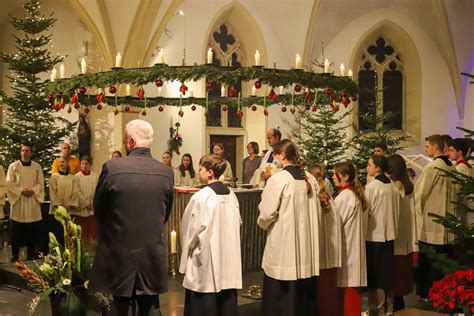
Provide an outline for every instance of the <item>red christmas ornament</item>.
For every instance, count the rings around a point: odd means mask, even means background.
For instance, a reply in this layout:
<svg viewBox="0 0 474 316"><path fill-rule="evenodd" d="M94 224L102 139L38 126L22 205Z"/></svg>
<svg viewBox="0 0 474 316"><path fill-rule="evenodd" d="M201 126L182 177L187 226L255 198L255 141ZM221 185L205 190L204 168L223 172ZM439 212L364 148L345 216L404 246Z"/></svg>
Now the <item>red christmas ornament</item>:
<svg viewBox="0 0 474 316"><path fill-rule="evenodd" d="M225 112L228 110L227 106L224 105L222 108L222 111Z"/></svg>
<svg viewBox="0 0 474 316"><path fill-rule="evenodd" d="M234 86L230 86L229 91L228 89L228 93L229 97L235 97L236 95L236 90Z"/></svg>
<svg viewBox="0 0 474 316"><path fill-rule="evenodd" d="M77 96L76 95L72 95L74 96L70 97L70 103L74 104L75 103L77 102Z"/></svg>
<svg viewBox="0 0 474 316"><path fill-rule="evenodd" d="M273 89L271 89L267 97L272 101L275 101L276 100L278 96Z"/></svg>
<svg viewBox="0 0 474 316"><path fill-rule="evenodd" d="M237 117L242 118L243 114L243 111L242 110L238 110L237 113Z"/></svg>
<svg viewBox="0 0 474 316"><path fill-rule="evenodd" d="M194 104L191 106L191 110L194 111L196 110L196 106Z"/></svg>
<svg viewBox="0 0 474 316"><path fill-rule="evenodd" d="M71 113L72 112L72 108L69 104L67 111L67 113Z"/></svg>
<svg viewBox="0 0 474 316"><path fill-rule="evenodd" d="M130 106L126 105L124 109L127 113L128 112L130 111Z"/></svg>
<svg viewBox="0 0 474 316"><path fill-rule="evenodd" d="M260 89L262 85L262 83L261 82L257 80L254 84L254 85L256 89Z"/></svg>
<svg viewBox="0 0 474 316"><path fill-rule="evenodd" d="M97 101L100 103L102 103L104 99L105 95L105 94L101 92L102 93L97 94L96 97Z"/></svg>
<svg viewBox="0 0 474 316"><path fill-rule="evenodd" d="M88 114L90 112L90 108L88 107L87 106L84 110L84 113Z"/></svg>
<svg viewBox="0 0 474 316"><path fill-rule="evenodd" d="M79 88L79 93L84 94L88 91L87 90L86 88L82 86L82 87Z"/></svg>
<svg viewBox="0 0 474 316"><path fill-rule="evenodd" d="M214 87L214 83L212 81L208 81L206 85L207 90L212 90Z"/></svg>
<svg viewBox="0 0 474 316"><path fill-rule="evenodd" d="M299 92L302 90L302 86L300 84L296 84L294 88L294 91L298 93Z"/></svg>
<svg viewBox="0 0 474 316"><path fill-rule="evenodd" d="M350 101L351 100L345 97L343 97L341 102L347 109L348 104L349 106Z"/></svg>
<svg viewBox="0 0 474 316"><path fill-rule="evenodd" d="M315 93L311 92L308 92L306 98L308 102L312 102L314 99Z"/></svg>
<svg viewBox="0 0 474 316"><path fill-rule="evenodd" d="M359 99L358 98L356 95L352 95L351 98L352 101L355 102Z"/></svg>
<svg viewBox="0 0 474 316"><path fill-rule="evenodd" d="M183 96L184 94L185 96L187 89L188 91L188 87L186 85L182 84L179 89L179 90Z"/></svg>
<svg viewBox="0 0 474 316"><path fill-rule="evenodd" d="M287 109L284 105L281 109L282 112L286 112L287 110Z"/></svg>
<svg viewBox="0 0 474 316"><path fill-rule="evenodd" d="M257 106L253 105L252 105L251 109L253 110L251 111L256 111L257 110Z"/></svg>
<svg viewBox="0 0 474 316"><path fill-rule="evenodd" d="M114 115L118 115L119 114L119 110L116 108L114 111Z"/></svg>
<svg viewBox="0 0 474 316"><path fill-rule="evenodd" d="M333 112L337 112L339 109L339 105L336 103L332 103L331 105Z"/></svg>
<svg viewBox="0 0 474 316"><path fill-rule="evenodd" d="M310 110L311 106L310 108L310 105L306 104L304 107L306 111Z"/></svg>
<svg viewBox="0 0 474 316"><path fill-rule="evenodd" d="M163 81L161 79L157 79L155 82L156 86L158 87L162 87L163 85Z"/></svg>
<svg viewBox="0 0 474 316"><path fill-rule="evenodd" d="M316 105L313 105L311 108L312 112L316 112L318 108Z"/></svg>
<svg viewBox="0 0 474 316"><path fill-rule="evenodd" d="M111 94L115 94L117 92L117 88L114 86L110 86L109 89L109 91Z"/></svg>
<svg viewBox="0 0 474 316"><path fill-rule="evenodd" d="M143 109L141 113L142 116L146 116L147 114L146 109Z"/></svg>
<svg viewBox="0 0 474 316"><path fill-rule="evenodd" d="M292 114L296 113L294 112L296 111L294 106L290 108L291 115Z"/></svg>
<svg viewBox="0 0 474 316"><path fill-rule="evenodd" d="M145 93L145 91L141 88L140 87L137 91L137 95L139 98L140 99L144 99Z"/></svg>
<svg viewBox="0 0 474 316"><path fill-rule="evenodd" d="M77 103L74 103L74 107L77 109L79 109L81 105L79 102L75 102Z"/></svg>
<svg viewBox="0 0 474 316"><path fill-rule="evenodd" d="M267 109L264 109L264 115L267 116L269 115L267 114L269 114Z"/></svg>
<svg viewBox="0 0 474 316"><path fill-rule="evenodd" d="M164 109L163 106L160 105L158 108L159 111L162 112L163 112Z"/></svg>
<svg viewBox="0 0 474 316"><path fill-rule="evenodd" d="M184 113L181 109L178 113L179 116L182 117L183 117Z"/></svg>
<svg viewBox="0 0 474 316"><path fill-rule="evenodd" d="M98 104L97 105L97 109L100 110L102 109L102 104L100 103Z"/></svg>

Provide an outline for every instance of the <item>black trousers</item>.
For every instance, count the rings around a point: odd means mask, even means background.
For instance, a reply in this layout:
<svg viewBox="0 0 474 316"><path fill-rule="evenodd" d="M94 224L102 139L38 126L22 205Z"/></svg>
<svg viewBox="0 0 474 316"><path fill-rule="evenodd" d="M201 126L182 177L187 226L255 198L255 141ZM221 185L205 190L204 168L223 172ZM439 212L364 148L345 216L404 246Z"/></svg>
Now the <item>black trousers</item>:
<svg viewBox="0 0 474 316"><path fill-rule="evenodd" d="M38 237L39 235L40 221L27 223L19 222L11 220L11 237L12 257L18 258L19 254L20 247L26 246L28 259L33 259L36 253L36 248L38 245Z"/></svg>
<svg viewBox="0 0 474 316"><path fill-rule="evenodd" d="M186 289L185 297L184 316L238 316L237 289L229 289L223 290L218 293L202 293L196 292Z"/></svg>
<svg viewBox="0 0 474 316"><path fill-rule="evenodd" d="M264 316L310 316L317 314L317 306L316 302L317 294L317 278L313 277L305 279L301 279L293 281L283 281L274 279L264 274L263 286L262 311Z"/></svg>
<svg viewBox="0 0 474 316"><path fill-rule="evenodd" d="M417 280L417 289L416 294L425 299L428 296L429 290L434 282L440 280L445 276L443 272L439 269L434 266L432 260L428 256L423 250L429 247L433 248L438 254L446 254L448 258L452 258L452 251L453 253L452 245L436 245L423 242L420 241L419 244L420 251L419 256L419 260Z"/></svg>
<svg viewBox="0 0 474 316"><path fill-rule="evenodd" d="M132 303L138 305L138 313L135 315L144 316L160 316L159 305L159 299L158 295L135 295L131 297L114 296L113 306L111 311L111 315L118 316L128 316L128 312Z"/></svg>

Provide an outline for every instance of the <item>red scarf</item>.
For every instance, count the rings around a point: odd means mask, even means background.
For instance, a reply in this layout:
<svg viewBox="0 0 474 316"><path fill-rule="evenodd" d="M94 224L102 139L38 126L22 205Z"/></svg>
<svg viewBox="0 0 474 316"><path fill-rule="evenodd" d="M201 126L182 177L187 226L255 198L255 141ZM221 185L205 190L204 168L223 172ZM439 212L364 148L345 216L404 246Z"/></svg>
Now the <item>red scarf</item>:
<svg viewBox="0 0 474 316"><path fill-rule="evenodd" d="M353 192L354 192L354 188L349 184L346 184L342 186L340 190L340 192L341 192L346 189L348 189L352 191Z"/></svg>
<svg viewBox="0 0 474 316"><path fill-rule="evenodd" d="M461 164L465 164L467 167L472 168L472 167L467 161L463 159L460 159L456 161L456 162L457 165Z"/></svg>

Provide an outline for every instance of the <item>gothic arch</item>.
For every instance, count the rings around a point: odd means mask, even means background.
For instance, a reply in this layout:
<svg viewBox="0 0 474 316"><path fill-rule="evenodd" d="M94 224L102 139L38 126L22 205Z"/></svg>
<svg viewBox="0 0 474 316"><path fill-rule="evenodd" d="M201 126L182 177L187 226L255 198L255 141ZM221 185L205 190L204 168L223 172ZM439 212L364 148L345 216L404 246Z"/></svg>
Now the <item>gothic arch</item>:
<svg viewBox="0 0 474 316"><path fill-rule="evenodd" d="M418 143L421 136L421 64L419 54L413 41L406 31L399 25L389 20L383 20L370 28L360 37L355 46L350 57L350 69L358 69L361 58L367 47L371 45L378 37L390 38L391 42L396 44L397 49L403 56L405 66L404 95L403 123L404 129L400 132L409 137L413 143ZM353 120L357 121L358 110L353 113Z"/></svg>

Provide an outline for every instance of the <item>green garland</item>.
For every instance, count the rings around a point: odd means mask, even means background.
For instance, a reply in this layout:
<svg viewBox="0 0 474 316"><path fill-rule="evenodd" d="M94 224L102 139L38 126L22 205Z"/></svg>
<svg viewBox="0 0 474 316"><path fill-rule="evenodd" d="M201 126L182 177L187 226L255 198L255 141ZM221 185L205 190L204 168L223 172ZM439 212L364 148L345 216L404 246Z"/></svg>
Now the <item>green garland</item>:
<svg viewBox="0 0 474 316"><path fill-rule="evenodd" d="M329 74L321 74L292 69L288 70L264 68L260 67L215 67L211 65L177 66L157 65L152 67L138 68L117 69L110 71L77 75L70 78L58 79L49 83L46 89L50 95L54 96L59 92L63 92L66 96L78 95L78 103L91 106L91 100L96 100L95 96L77 94L78 88L83 87L89 88L100 87L105 91L107 87L122 84L129 84L139 87L154 82L158 79L165 81L177 81L181 82L196 81L204 78L217 84L224 83L228 86L232 86L239 82L257 80L272 87L287 86L298 84L314 92L318 89L328 88L334 90L334 100L339 102L341 93L345 93L348 96L358 95L358 88L355 82L348 77L340 77ZM132 97L106 96L102 102L111 105L127 104L138 107L152 107L162 105L180 106L180 98L156 97L146 97L146 101L142 98ZM229 106L237 107L238 98L232 97L218 98L209 98L208 105L210 107L225 104ZM241 98L241 106L249 106L255 104L266 105L265 97L252 97ZM182 106L195 104L206 106L205 98L182 98ZM281 103L286 104L291 98L291 94L286 93L273 100L269 100L269 103ZM294 101L297 105L305 103L306 94L297 94Z"/></svg>

